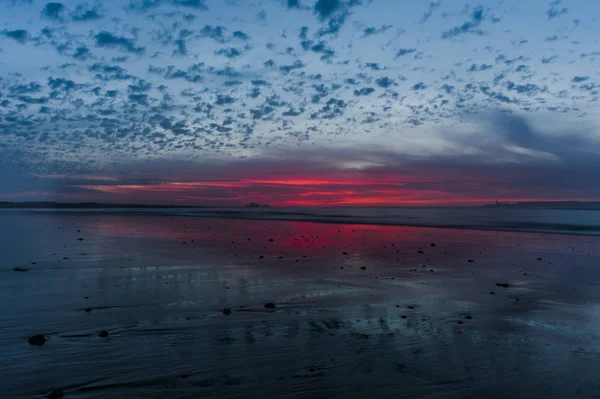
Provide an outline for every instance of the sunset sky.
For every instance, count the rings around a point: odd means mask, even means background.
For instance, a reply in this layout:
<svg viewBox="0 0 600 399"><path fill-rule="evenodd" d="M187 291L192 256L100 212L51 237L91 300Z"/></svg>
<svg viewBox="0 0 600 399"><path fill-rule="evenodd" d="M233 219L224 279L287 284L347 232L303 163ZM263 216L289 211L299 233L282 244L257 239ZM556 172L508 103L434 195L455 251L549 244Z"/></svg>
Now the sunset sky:
<svg viewBox="0 0 600 399"><path fill-rule="evenodd" d="M399 1L395 0L192 0L68 1L4 0L0 17L0 201L84 201L233 206L253 201L281 206L469 205L501 200L600 200L600 1L594 0Z"/></svg>

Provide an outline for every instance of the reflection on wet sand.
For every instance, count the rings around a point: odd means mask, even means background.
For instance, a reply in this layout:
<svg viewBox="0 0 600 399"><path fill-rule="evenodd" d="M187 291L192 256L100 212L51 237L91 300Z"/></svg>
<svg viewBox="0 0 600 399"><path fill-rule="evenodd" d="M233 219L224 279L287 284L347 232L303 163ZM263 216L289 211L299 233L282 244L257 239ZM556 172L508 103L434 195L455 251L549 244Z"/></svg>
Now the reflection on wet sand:
<svg viewBox="0 0 600 399"><path fill-rule="evenodd" d="M384 226L320 224L297 222L207 219L140 215L12 214L3 216L0 294L0 354L5 361L0 387L7 397L35 397L63 387L65 398L129 397L133 398L260 397L433 397L437 398L536 397L596 397L600 392L595 371L600 364L598 265L600 238L594 237ZM28 345L27 338L42 333L48 341L42 346ZM15 273L14 267L27 267L27 273Z"/></svg>

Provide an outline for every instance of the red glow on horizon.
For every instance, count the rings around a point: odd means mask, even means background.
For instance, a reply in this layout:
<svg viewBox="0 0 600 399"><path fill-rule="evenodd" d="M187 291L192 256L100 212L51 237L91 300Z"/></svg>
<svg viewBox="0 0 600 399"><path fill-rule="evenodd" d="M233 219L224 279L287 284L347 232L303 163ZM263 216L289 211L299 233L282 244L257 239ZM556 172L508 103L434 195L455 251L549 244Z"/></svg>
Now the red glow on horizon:
<svg viewBox="0 0 600 399"><path fill-rule="evenodd" d="M83 193L62 195L63 199L83 201L222 206L239 206L252 202L265 203L275 206L309 207L330 206L459 206L492 203L497 199L507 202L549 200L541 196L523 195L513 190L502 189L497 176L493 177L480 175L462 176L440 173L433 176L425 174L408 176L385 173L377 174L354 173L322 175L317 178L294 175L284 176L282 172L276 177L186 181L163 181L135 184L119 184L119 181L96 180L91 184L77 184L69 187L87 190ZM559 201L565 198L552 198Z"/></svg>

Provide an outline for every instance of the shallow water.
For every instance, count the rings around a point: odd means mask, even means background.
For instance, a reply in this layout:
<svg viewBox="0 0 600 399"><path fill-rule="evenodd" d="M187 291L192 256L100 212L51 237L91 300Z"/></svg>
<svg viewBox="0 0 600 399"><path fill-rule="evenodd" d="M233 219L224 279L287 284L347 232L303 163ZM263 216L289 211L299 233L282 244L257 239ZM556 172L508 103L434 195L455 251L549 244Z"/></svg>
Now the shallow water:
<svg viewBox="0 0 600 399"><path fill-rule="evenodd" d="M600 210L547 209L521 208L448 207L444 208L414 208L394 207L354 208L350 207L306 208L273 208L182 208L164 209L148 208L138 209L86 209L83 214L135 214L240 219L263 220L305 221L325 223L359 224L449 228L506 231L539 232L590 235L600 235ZM1 213L66 213L75 214L82 213L82 209L0 209Z"/></svg>
<svg viewBox="0 0 600 399"><path fill-rule="evenodd" d="M177 398L222 397L299 398L312 397L545 398L600 397L597 369L600 365L600 237L408 227L155 216L142 214L5 212L0 214L0 389L7 398L41 397L55 388L65 388L65 398ZM42 347L29 346L27 338L35 334L45 334L49 341ZM103 328L111 333L107 339L96 336ZM265 302L275 302L276 309L264 309ZM29 272L13 272L14 267L27 267ZM220 312L225 307L233 309L228 317ZM511 284L508 288L496 287L498 282Z"/></svg>

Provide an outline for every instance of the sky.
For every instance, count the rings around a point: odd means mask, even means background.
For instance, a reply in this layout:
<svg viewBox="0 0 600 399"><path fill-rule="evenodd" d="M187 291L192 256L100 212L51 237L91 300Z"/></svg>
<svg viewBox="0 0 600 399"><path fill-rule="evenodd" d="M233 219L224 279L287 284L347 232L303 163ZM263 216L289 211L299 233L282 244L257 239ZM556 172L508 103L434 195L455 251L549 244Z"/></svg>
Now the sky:
<svg viewBox="0 0 600 399"><path fill-rule="evenodd" d="M461 0L408 1L392 0L188 0L70 1L0 0L0 201L86 201L157 204L237 206L253 201L279 206L344 206L465 205L501 201L550 200L600 200L600 3L596 0L484 0L473 2Z"/></svg>

